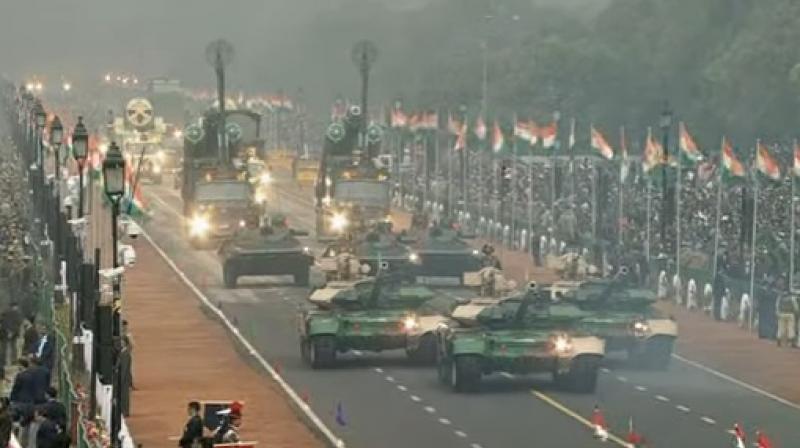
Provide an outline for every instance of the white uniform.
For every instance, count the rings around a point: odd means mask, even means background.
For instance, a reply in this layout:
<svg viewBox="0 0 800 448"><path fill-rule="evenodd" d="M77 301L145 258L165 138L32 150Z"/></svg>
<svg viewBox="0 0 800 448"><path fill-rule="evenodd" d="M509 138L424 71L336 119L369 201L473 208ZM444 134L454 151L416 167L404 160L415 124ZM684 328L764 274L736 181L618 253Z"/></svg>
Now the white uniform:
<svg viewBox="0 0 800 448"><path fill-rule="evenodd" d="M683 298L682 283L680 277L676 274L673 278L672 285L674 297L673 297L677 305L683 305Z"/></svg>
<svg viewBox="0 0 800 448"><path fill-rule="evenodd" d="M724 295L723 293L722 300L720 310L720 319L724 321L729 320L730 316L730 299L731 293L730 289L726 289Z"/></svg>
<svg viewBox="0 0 800 448"><path fill-rule="evenodd" d="M704 287L703 296L703 301L704 311L708 311L712 308L713 300L713 288L710 283L706 283Z"/></svg>
<svg viewBox="0 0 800 448"><path fill-rule="evenodd" d="M688 310L693 310L697 308L697 287L696 283L694 279L690 279L687 286L686 305Z"/></svg>
<svg viewBox="0 0 800 448"><path fill-rule="evenodd" d="M749 314L752 306L752 301L750 297L747 293L741 295L739 311L738 319L738 323L740 327L745 327L747 323Z"/></svg>
<svg viewBox="0 0 800 448"><path fill-rule="evenodd" d="M660 271L658 279L658 283L657 298L660 300L664 300L667 298L668 292L667 275L665 271Z"/></svg>
<svg viewBox="0 0 800 448"><path fill-rule="evenodd" d="M542 236L540 237L539 246L539 253L542 260L544 260L548 252L548 241L546 236Z"/></svg>

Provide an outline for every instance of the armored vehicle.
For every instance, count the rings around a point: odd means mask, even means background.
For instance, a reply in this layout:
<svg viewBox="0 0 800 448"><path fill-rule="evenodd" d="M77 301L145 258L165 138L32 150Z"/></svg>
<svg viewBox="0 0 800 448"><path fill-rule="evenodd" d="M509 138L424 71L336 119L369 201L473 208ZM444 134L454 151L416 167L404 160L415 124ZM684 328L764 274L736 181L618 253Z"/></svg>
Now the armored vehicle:
<svg viewBox="0 0 800 448"><path fill-rule="evenodd" d="M303 359L313 368L331 367L335 362L337 354L351 350L377 351L408 348L408 336L420 326L420 319L415 312L421 305L434 298L434 292L424 287L403 285L395 279L390 279L382 274L376 277L354 281L330 282L323 288L315 290L309 297L309 301L316 308L301 312L299 323L301 351ZM414 358L415 354L412 348L408 354Z"/></svg>
<svg viewBox="0 0 800 448"><path fill-rule="evenodd" d="M388 223L372 227L372 230L363 230L364 234L355 231L350 238L343 238L327 246L320 259L320 265L328 278L341 278L340 271L341 262L343 258L355 257L362 266L367 265L366 272L373 275L380 270L387 270L407 280L413 280L418 258L400 239L397 235L392 234Z"/></svg>
<svg viewBox="0 0 800 448"><path fill-rule="evenodd" d="M479 271L482 267L483 255L464 241L464 236L450 222L443 222L423 232L413 246L413 252L418 258L416 274L417 280L427 284L437 280L437 278L448 279L458 284L464 284L464 273Z"/></svg>
<svg viewBox="0 0 800 448"><path fill-rule="evenodd" d="M366 138L361 137L363 117L358 106L352 106L344 120L332 122L327 131L315 186L316 232L319 240L332 240L351 230L355 221L360 220L372 224L382 222L389 216L391 209L391 183L388 170L379 166L375 161L366 156L370 153L376 153L382 138L382 131L379 125L372 124L366 130ZM359 216L352 216L356 211ZM367 143L359 142L360 138Z"/></svg>
<svg viewBox="0 0 800 448"><path fill-rule="evenodd" d="M224 284L228 288L235 288L238 277L247 276L266 276L293 275L295 285L307 286L309 282L309 269L313 262L313 256L308 247L302 245L296 237L307 235L307 233L294 230L287 227L285 217L278 215L274 215L259 229L246 229L236 232L233 238L223 243L218 252L221 264Z"/></svg>
<svg viewBox="0 0 800 448"><path fill-rule="evenodd" d="M591 315L583 319L583 328L605 339L608 352L625 351L633 363L640 366L659 370L668 368L678 330L677 324L674 319L665 316L653 306L656 299L655 294L651 291L630 286L620 279L605 280L595 279L587 281L553 285L561 300L574 304Z"/></svg>
<svg viewBox="0 0 800 448"><path fill-rule="evenodd" d="M537 290L531 289L500 299L476 299L467 304L456 308L447 324L441 325L437 333L437 368L439 380L457 392L477 390L483 376L498 372L514 374L550 373L559 387L575 392L588 393L595 391L600 363L605 353L603 340L579 329L578 325L585 314L573 306L555 306Z"/></svg>

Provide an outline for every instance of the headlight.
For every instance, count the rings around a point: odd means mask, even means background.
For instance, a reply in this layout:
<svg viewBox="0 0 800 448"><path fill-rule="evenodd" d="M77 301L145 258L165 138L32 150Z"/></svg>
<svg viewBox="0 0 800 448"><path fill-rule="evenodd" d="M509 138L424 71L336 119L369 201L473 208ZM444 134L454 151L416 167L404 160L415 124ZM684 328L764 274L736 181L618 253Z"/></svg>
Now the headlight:
<svg viewBox="0 0 800 448"><path fill-rule="evenodd" d="M256 193L254 199L257 204L263 204L266 200L266 199L265 195L261 192L260 191Z"/></svg>
<svg viewBox="0 0 800 448"><path fill-rule="evenodd" d="M649 326L646 321L636 321L633 325L634 334L638 336L642 336L650 332Z"/></svg>
<svg viewBox="0 0 800 448"><path fill-rule="evenodd" d="M210 229L210 224L207 218L203 216L194 216L190 222L190 235L200 237L205 235Z"/></svg>
<svg viewBox="0 0 800 448"><path fill-rule="evenodd" d="M157 150L156 156L158 160L163 161L165 158L165 154L163 150L159 150L158 152Z"/></svg>
<svg viewBox="0 0 800 448"><path fill-rule="evenodd" d="M262 173L260 176L259 180L262 185L266 185L270 183L271 183L272 179L270 173Z"/></svg>
<svg viewBox="0 0 800 448"><path fill-rule="evenodd" d="M340 232L345 230L349 223L348 219L344 214L340 213L335 213L331 218L330 225L332 230L336 232Z"/></svg>
<svg viewBox="0 0 800 448"><path fill-rule="evenodd" d="M417 263L419 260L419 256L417 253L413 253L413 252L409 254L409 261L413 263Z"/></svg>
<svg viewBox="0 0 800 448"><path fill-rule="evenodd" d="M304 246L306 247L303 247L303 252L307 254L310 253L310 248L308 246Z"/></svg>
<svg viewBox="0 0 800 448"><path fill-rule="evenodd" d="M563 335L559 335L554 338L553 345L556 352L561 354L570 352L572 349L572 344L570 340L567 336Z"/></svg>
<svg viewBox="0 0 800 448"><path fill-rule="evenodd" d="M158 174L161 173L161 169L160 165L156 164L153 164L152 167L152 171L154 174Z"/></svg>
<svg viewBox="0 0 800 448"><path fill-rule="evenodd" d="M179 139L183 137L183 132L180 130L176 130L173 132L173 136L175 139Z"/></svg>
<svg viewBox="0 0 800 448"><path fill-rule="evenodd" d="M403 327L405 331L411 331L419 327L419 323L416 317L414 316L409 316L404 319L403 323Z"/></svg>
<svg viewBox="0 0 800 448"><path fill-rule="evenodd" d="M478 256L480 255L480 251L477 249L473 249L472 251L472 255L474 256Z"/></svg>
<svg viewBox="0 0 800 448"><path fill-rule="evenodd" d="M108 149L108 145L106 144L100 144L98 148L101 153L101 154L105 155L107 153Z"/></svg>
<svg viewBox="0 0 800 448"><path fill-rule="evenodd" d="M332 201L330 196L325 196L324 198L323 196L322 202L324 206L330 206L331 202Z"/></svg>
<svg viewBox="0 0 800 448"><path fill-rule="evenodd" d="M239 226L240 228L244 228L246 225L247 224L245 220L240 220L239 222Z"/></svg>

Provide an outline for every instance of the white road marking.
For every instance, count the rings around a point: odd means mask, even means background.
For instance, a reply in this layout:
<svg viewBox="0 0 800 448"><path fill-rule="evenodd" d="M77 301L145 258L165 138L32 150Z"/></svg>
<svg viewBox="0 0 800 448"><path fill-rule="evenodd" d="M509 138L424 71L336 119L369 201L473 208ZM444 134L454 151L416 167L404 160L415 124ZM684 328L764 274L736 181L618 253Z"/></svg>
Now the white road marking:
<svg viewBox="0 0 800 448"><path fill-rule="evenodd" d="M410 399L415 402L420 402L421 400L420 396L412 395L411 394Z"/></svg>
<svg viewBox="0 0 800 448"><path fill-rule="evenodd" d="M470 445L470 448L483 448L482 446L476 443L474 443Z"/></svg>
<svg viewBox="0 0 800 448"><path fill-rule="evenodd" d="M352 353L356 356L362 356L363 354L364 353L359 350L353 350Z"/></svg>
<svg viewBox="0 0 800 448"><path fill-rule="evenodd" d="M602 373L610 373L611 371L611 370L605 367L601 367L601 369L600 369Z"/></svg>
<svg viewBox="0 0 800 448"><path fill-rule="evenodd" d="M702 421L710 425L715 425L716 423L716 421L714 419L704 416L700 418Z"/></svg>
<svg viewBox="0 0 800 448"><path fill-rule="evenodd" d="M642 386L638 385L640 386L635 386L636 390L643 392L647 391L647 388L644 386Z"/></svg>
<svg viewBox="0 0 800 448"><path fill-rule="evenodd" d="M625 383L629 380L625 377L621 376L616 376L617 380L621 382Z"/></svg>
<svg viewBox="0 0 800 448"><path fill-rule="evenodd" d="M664 402L668 402L670 401L669 398L666 397L662 395L656 395L655 398L660 401Z"/></svg>
<svg viewBox="0 0 800 448"><path fill-rule="evenodd" d="M685 406L681 405L676 405L676 408L681 411L687 413L691 411L691 409Z"/></svg>
<svg viewBox="0 0 800 448"><path fill-rule="evenodd" d="M454 431L454 433L455 435L462 438L466 438L467 436L468 435L464 432L459 430Z"/></svg>
<svg viewBox="0 0 800 448"><path fill-rule="evenodd" d="M444 425L450 425L451 423L451 421L449 419L445 418L439 418L439 422Z"/></svg>
<svg viewBox="0 0 800 448"><path fill-rule="evenodd" d="M514 375L507 372L501 372L500 375L507 378L512 379L514 378Z"/></svg>
<svg viewBox="0 0 800 448"><path fill-rule="evenodd" d="M435 413L436 411L435 407L427 406L423 409L427 412L431 414Z"/></svg>
<svg viewBox="0 0 800 448"><path fill-rule="evenodd" d="M239 341L267 372L285 393L329 442L334 445L341 448L345 447L345 443L321 420L310 406L300 396L263 357L246 338L242 337L238 330L223 312L213 304L153 239L143 228L142 235L156 251L166 263L178 276L204 305L216 315L228 330L236 336Z"/></svg>
<svg viewBox="0 0 800 448"><path fill-rule="evenodd" d="M390 376L386 376L385 379L389 382L393 382L391 383L395 382L395 381L394 377Z"/></svg>
<svg viewBox="0 0 800 448"><path fill-rule="evenodd" d="M757 394L761 395L772 400L796 410L800 410L800 404L788 400L766 391L756 386L750 384L697 362L683 357L677 354L671 355L676 359L686 364L704 371L708 373L730 382Z"/></svg>
<svg viewBox="0 0 800 448"><path fill-rule="evenodd" d="M376 373L382 373L385 371L381 368L378 367L374 368L374 370Z"/></svg>
<svg viewBox="0 0 800 448"><path fill-rule="evenodd" d="M407 387L402 385L397 385L397 389L401 391L407 391Z"/></svg>

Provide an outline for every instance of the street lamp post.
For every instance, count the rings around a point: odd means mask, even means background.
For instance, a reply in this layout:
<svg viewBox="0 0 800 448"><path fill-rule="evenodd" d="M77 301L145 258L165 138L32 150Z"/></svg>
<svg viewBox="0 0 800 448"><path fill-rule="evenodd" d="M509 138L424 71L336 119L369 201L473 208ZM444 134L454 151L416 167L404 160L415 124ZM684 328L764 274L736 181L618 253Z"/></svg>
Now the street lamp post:
<svg viewBox="0 0 800 448"><path fill-rule="evenodd" d="M669 211L672 204L672 195L668 184L667 175L667 170L669 162L669 133L672 123L673 113L667 101L665 101L663 110L660 117L660 126L662 130L662 144L663 148L662 173L662 193L661 216L661 240L662 250L667 250L667 223L669 220Z"/></svg>
<svg viewBox="0 0 800 448"><path fill-rule="evenodd" d="M79 117L77 123L73 132L72 141L73 156L78 164L79 178L79 198L78 219L83 218L84 208L84 194L83 190L84 182L84 164L86 160L88 152L88 133L83 122L83 117Z"/></svg>
<svg viewBox="0 0 800 448"><path fill-rule="evenodd" d="M112 265L115 270L119 265L118 248L118 228L117 221L120 209L120 203L125 191L125 161L120 149L115 142L111 142L102 167L105 193L112 205ZM113 393L112 406L112 446L120 447L121 409L122 388L121 371L119 364L121 348L121 305L119 285L119 275L114 280L112 311L112 338L113 342L112 377L112 389Z"/></svg>
<svg viewBox="0 0 800 448"><path fill-rule="evenodd" d="M55 162L54 166L55 170L55 177L57 184L61 177L60 156L60 151L63 141L63 126L59 117L57 115L53 121L50 131L50 143L54 150Z"/></svg>
<svg viewBox="0 0 800 448"><path fill-rule="evenodd" d="M40 101L36 100L35 104L32 111L35 126L34 137L34 146L36 165L37 169L35 179L33 186L34 190L34 196L37 203L37 209L40 213L39 217L44 215L43 211L44 203L43 186L45 177L42 157L43 147L44 131L47 117L46 112ZM42 233L44 236L44 230L42 227Z"/></svg>

